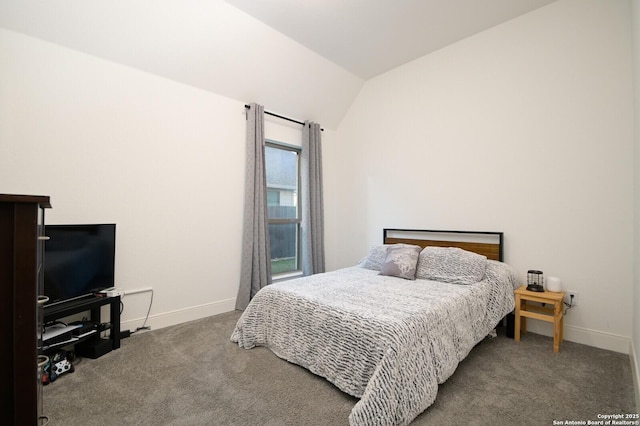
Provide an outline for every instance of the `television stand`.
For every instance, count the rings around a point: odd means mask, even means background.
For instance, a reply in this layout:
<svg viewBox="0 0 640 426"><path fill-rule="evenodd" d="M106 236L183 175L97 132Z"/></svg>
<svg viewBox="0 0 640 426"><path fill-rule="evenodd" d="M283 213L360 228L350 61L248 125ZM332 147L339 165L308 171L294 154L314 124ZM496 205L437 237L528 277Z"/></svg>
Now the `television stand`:
<svg viewBox="0 0 640 426"><path fill-rule="evenodd" d="M110 305L110 333L111 349L114 350L120 348L120 306L121 296L109 297L105 296L92 295L86 298L72 300L48 306L44 305L44 324L85 311L90 311L90 320L98 324L102 324L101 317L101 306ZM86 340L94 338L94 334L83 339L69 343L74 345Z"/></svg>

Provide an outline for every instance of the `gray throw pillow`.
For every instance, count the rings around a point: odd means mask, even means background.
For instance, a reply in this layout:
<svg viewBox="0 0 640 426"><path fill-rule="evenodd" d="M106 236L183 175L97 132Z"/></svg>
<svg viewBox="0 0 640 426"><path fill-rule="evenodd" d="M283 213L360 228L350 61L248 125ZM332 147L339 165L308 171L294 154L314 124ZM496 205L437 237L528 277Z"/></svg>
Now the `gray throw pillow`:
<svg viewBox="0 0 640 426"><path fill-rule="evenodd" d="M416 280L416 268L421 247L417 246L407 245L401 244L403 245L393 245L387 248L387 251L385 260L380 271L380 275L392 276L412 280Z"/></svg>
<svg viewBox="0 0 640 426"><path fill-rule="evenodd" d="M388 245L376 245L372 246L368 254L361 263L363 268L380 271L385 260L387 252L387 248L391 245L387 244Z"/></svg>

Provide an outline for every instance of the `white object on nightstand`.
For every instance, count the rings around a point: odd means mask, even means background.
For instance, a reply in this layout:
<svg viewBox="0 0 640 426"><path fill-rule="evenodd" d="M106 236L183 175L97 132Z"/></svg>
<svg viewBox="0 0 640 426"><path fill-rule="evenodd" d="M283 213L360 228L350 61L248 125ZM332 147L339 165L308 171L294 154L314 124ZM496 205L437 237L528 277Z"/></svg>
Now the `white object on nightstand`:
<svg viewBox="0 0 640 426"><path fill-rule="evenodd" d="M557 277L549 276L551 277L547 277L546 282L546 287L547 291L556 292L561 292L562 290L562 281Z"/></svg>

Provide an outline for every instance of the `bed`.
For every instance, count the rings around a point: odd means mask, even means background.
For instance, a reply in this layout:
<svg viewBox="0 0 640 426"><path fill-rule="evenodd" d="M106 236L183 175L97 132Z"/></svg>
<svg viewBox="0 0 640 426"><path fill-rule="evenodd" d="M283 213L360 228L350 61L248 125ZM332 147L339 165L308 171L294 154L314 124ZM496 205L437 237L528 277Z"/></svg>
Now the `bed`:
<svg viewBox="0 0 640 426"><path fill-rule="evenodd" d="M438 385L447 380L475 345L491 333L504 316L514 309L514 290L517 286L513 270L502 261L503 235L498 232L472 232L384 229L383 244L374 246L363 260L353 267L272 284L257 293L239 319L230 339L244 349L265 345L281 358L299 365L328 380L345 393L359 398L348 417L350 425L406 425L435 401Z"/></svg>

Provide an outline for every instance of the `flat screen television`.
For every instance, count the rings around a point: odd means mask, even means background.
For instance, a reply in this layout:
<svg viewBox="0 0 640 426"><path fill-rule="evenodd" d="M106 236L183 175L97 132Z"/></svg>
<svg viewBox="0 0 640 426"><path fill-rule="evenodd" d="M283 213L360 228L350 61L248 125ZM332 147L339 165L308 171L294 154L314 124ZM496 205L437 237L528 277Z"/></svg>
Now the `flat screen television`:
<svg viewBox="0 0 640 426"><path fill-rule="evenodd" d="M95 224L85 225L77 224L73 225L45 225L45 235L50 239L44 243L44 287L43 292L49 299L45 305L51 305L75 299L83 298L107 288L114 286L115 241L116 224Z"/></svg>

